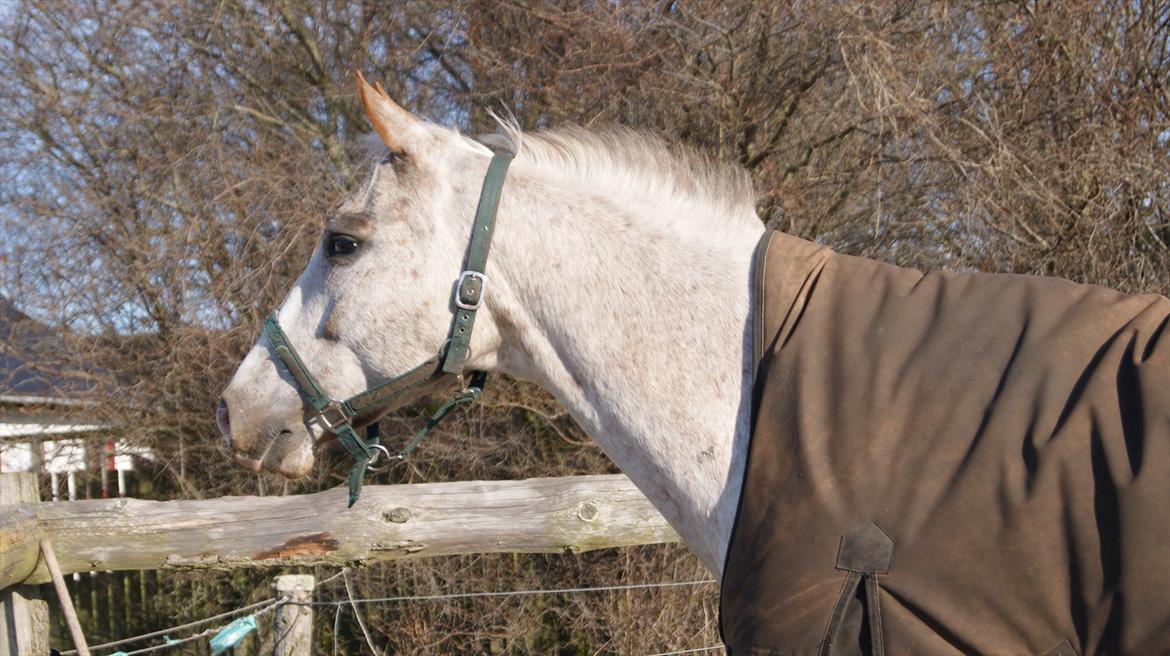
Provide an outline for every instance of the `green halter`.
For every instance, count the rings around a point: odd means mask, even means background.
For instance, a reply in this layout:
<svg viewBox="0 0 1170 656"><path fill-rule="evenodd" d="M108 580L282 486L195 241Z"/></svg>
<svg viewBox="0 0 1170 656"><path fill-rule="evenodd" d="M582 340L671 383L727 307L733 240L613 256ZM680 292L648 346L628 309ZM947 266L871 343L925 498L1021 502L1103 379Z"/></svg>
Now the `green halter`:
<svg viewBox="0 0 1170 656"><path fill-rule="evenodd" d="M497 153L493 157L487 171L477 208L464 268L458 279L453 299L456 309L449 337L436 356L398 376L345 400L336 400L324 391L301 359L280 326L276 311L264 321L263 334L293 379L299 394L310 410L305 421L335 435L354 461L347 478L349 489L349 507L357 501L366 470L383 454L393 460L405 460L427 434L456 406L472 402L479 398L486 378L486 372L476 371L465 381L464 368L476 315L482 304L487 280L484 274L500 196L512 155ZM452 379L457 390L452 398L442 405L404 447L393 456L378 441L377 420L383 415L414 400L421 390L442 379ZM365 440L358 436L357 428L367 427Z"/></svg>

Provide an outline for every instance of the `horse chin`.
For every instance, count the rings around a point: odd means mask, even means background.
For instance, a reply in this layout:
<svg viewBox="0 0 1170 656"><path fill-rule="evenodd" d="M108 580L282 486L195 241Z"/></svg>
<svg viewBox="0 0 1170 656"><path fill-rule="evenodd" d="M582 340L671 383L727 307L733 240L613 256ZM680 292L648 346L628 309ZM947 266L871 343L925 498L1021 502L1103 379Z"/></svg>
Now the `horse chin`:
<svg viewBox="0 0 1170 656"><path fill-rule="evenodd" d="M273 473L290 480L294 480L304 478L312 471L315 459L313 449L307 447L296 449L270 467L265 467Z"/></svg>
<svg viewBox="0 0 1170 656"><path fill-rule="evenodd" d="M291 470L287 470L283 468L276 469L274 473L288 480L298 480L306 477L311 472L313 460L309 459L306 466Z"/></svg>
<svg viewBox="0 0 1170 656"><path fill-rule="evenodd" d="M303 478L311 472L314 464L314 457L311 436L302 430L285 429L281 431L260 448L257 459L237 453L236 458L241 465L254 470L261 470L278 475L287 479L296 479Z"/></svg>

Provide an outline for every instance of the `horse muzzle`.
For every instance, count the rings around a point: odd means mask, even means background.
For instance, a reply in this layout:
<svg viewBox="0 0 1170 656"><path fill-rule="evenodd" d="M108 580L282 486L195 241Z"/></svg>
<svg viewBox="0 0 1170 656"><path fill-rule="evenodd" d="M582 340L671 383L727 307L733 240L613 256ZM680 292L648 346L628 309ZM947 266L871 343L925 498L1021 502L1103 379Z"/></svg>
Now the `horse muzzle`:
<svg viewBox="0 0 1170 656"><path fill-rule="evenodd" d="M299 414L288 418L272 415L260 418L259 422L250 420L258 413L244 413L237 410L229 386L219 404L216 413L216 423L237 464L253 471L269 471L290 479L300 478L309 473L313 464L313 438Z"/></svg>

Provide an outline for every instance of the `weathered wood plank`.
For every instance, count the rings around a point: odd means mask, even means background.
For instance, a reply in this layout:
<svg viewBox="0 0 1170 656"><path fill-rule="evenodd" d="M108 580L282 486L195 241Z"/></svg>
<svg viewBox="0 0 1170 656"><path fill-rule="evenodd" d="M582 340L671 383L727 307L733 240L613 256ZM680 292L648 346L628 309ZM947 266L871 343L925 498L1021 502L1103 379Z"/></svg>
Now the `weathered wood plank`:
<svg viewBox="0 0 1170 656"><path fill-rule="evenodd" d="M0 513L0 550L10 549L14 557L6 560L0 559L0 574L24 579L38 563L39 547L35 544L38 538L34 510L39 497L36 475L31 473L0 473L0 507L24 503L24 512ZM18 656L22 654L49 654L49 614L47 601L41 598L38 588L34 586L17 586L0 591L0 656Z"/></svg>
<svg viewBox="0 0 1170 656"><path fill-rule="evenodd" d="M63 571L209 568L220 569L298 565L351 565L380 560L492 552L579 552L593 549L679 541L676 533L624 475L606 475L488 482L483 481L364 487L361 501L348 511L343 487L311 495L280 497L225 497L211 500L158 502L127 499L42 503L36 508L40 533L53 542ZM25 582L45 582L47 576L40 567ZM22 581L0 573L0 589Z"/></svg>
<svg viewBox="0 0 1170 656"><path fill-rule="evenodd" d="M21 581L28 577L37 565L39 557L39 535L36 516L37 501L39 497L36 474L24 472L0 473L0 581ZM0 589L8 587L6 583L0 585Z"/></svg>
<svg viewBox="0 0 1170 656"><path fill-rule="evenodd" d="M32 503L23 503L18 505L0 506L0 590L15 582L20 582L29 577L37 566L39 558L39 531L36 513L38 507Z"/></svg>

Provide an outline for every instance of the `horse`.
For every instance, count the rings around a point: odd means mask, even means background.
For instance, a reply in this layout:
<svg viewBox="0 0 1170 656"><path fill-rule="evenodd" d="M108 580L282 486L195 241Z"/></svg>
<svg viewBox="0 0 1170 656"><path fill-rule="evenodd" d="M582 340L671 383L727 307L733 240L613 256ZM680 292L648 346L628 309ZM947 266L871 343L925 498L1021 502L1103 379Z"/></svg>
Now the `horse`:
<svg viewBox="0 0 1170 656"><path fill-rule="evenodd" d="M1026 276L929 274L838 255L826 247L764 230L747 171L628 128L565 128L532 133L500 120L500 132L477 140L410 114L358 74L359 97L381 144L363 183L326 216L319 247L224 390L215 418L239 465L295 478L308 474L322 445L341 438L357 463L349 476L353 498L365 468L385 448L356 435L380 415L431 393L453 393L447 406L476 399L478 373L493 371L536 382L562 403L574 419L639 488L721 583L721 630L730 653L1077 653L1170 650L1170 338L1161 339L1170 302ZM1046 324L1029 309L1045 297L1071 298L1048 313L1058 324L1122 311L1104 332L1116 349L1092 344L1088 365L1073 368L1071 388L1048 383L1045 375L1023 376L1060 407L1060 444L1070 443L1089 471L1089 486L1106 480L1129 503L1125 524L1101 515L1115 511L1090 494L1088 501L1051 508L1052 523L1039 519L1034 548L1071 543L1067 558L1034 571L1007 571L1012 579L1040 578L1044 612L1016 614L1019 604L999 604L977 579L995 580L1002 571L956 575L966 561L987 564L983 535L994 543L1018 541L1014 519L1048 518L1033 513L1031 486L1080 482L1066 458L1049 455L1036 427L1004 439L980 440L1004 387L1014 394L1028 391L1015 383L1018 362L1045 353L1027 326ZM1097 445L1099 407L1072 409L1089 384L1074 374L1118 359L1128 362L1124 454L1141 451L1126 483L1117 483L1115 448ZM963 488L966 461L999 463L993 493ZM943 454L901 444L944 444L968 414L976 427ZM916 401L937 411L923 425L886 409ZM930 579L925 592L898 588L904 580ZM1149 513L1150 527L1130 527L1133 512ZM895 435L884 442L867 434L867 423ZM1105 533L1077 532L1083 514ZM1117 550L1144 572L1113 562ZM951 556L924 535L951 541ZM966 534L979 549L953 548ZM910 487L892 491L892 471ZM930 523L931 512L962 520ZM923 328L908 319L923 314L932 319ZM934 569L922 575L914 564L929 561ZM1020 473L1002 462L1023 458Z"/></svg>

